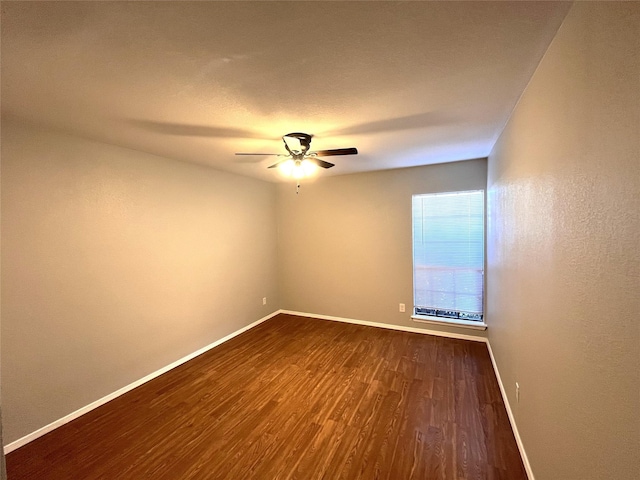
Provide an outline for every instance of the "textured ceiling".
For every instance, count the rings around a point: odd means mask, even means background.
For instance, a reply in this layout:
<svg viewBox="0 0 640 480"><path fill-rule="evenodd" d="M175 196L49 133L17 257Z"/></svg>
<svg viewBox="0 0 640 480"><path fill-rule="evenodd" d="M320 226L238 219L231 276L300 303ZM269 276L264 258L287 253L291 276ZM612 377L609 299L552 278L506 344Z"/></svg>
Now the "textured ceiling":
<svg viewBox="0 0 640 480"><path fill-rule="evenodd" d="M337 166L322 175L439 163L487 156L508 117L569 8L569 3L543 2L342 2L2 2L2 114L21 117L71 134L267 180L278 180L277 172L265 168L275 157L236 157L233 152L284 152L280 136L298 130L313 134L312 150L357 146L359 156L333 157Z"/></svg>

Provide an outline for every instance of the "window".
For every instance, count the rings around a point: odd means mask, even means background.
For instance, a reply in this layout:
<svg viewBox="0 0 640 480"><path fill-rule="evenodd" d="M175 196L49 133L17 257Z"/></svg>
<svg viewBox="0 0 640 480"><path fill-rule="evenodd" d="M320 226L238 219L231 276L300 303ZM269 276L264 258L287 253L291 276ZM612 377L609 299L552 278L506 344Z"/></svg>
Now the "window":
<svg viewBox="0 0 640 480"><path fill-rule="evenodd" d="M417 318L424 317L435 317L439 320L467 323L478 322L483 325L484 253L484 190L416 195L412 196L413 238L414 314Z"/></svg>

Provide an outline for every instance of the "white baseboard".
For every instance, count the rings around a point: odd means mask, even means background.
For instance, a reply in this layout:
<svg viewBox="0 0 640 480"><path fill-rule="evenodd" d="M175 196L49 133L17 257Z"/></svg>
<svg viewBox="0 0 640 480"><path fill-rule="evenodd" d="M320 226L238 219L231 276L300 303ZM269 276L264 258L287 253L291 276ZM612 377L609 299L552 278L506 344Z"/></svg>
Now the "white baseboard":
<svg viewBox="0 0 640 480"><path fill-rule="evenodd" d="M454 333L443 331L404 326L401 326L361 320L332 316L293 311L285 310L280 310L279 313L288 314L293 315L340 322L388 329L416 333L468 340L483 342L487 342L487 338L478 336Z"/></svg>
<svg viewBox="0 0 640 480"><path fill-rule="evenodd" d="M235 337L273 317L282 312L278 310L196 351L132 383L73 412L19 439L4 446L4 453L7 454L28 443L79 417L84 414L89 412L151 380L173 369L219 345Z"/></svg>
<svg viewBox="0 0 640 480"><path fill-rule="evenodd" d="M477 341L486 343L491 360L508 416L529 480L535 480L528 458L524 449L497 365L488 339L484 337L411 327L400 326L362 320L300 312L280 309L208 345L152 373L53 422L21 438L4 446L4 453L7 454L32 441L116 398L190 360L281 313L293 315L354 324L422 334L426 334L459 339Z"/></svg>
<svg viewBox="0 0 640 480"><path fill-rule="evenodd" d="M535 480L535 479L532 469L525 451L523 443L519 434L513 413L502 381L500 375L494 355L489 341L487 341L487 346L493 367L499 386L509 419L521 457L529 480Z"/></svg>

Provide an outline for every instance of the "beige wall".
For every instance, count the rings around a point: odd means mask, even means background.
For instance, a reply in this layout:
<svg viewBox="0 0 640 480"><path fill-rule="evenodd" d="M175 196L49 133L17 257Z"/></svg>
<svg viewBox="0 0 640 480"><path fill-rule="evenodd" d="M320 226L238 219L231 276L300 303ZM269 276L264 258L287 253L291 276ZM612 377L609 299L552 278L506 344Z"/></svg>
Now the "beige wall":
<svg viewBox="0 0 640 480"><path fill-rule="evenodd" d="M486 159L332 177L322 177L313 182L302 182L300 194L296 196L294 184L278 185L278 223L280 270L280 289L283 309L392 324L482 336L484 332L419 324L410 319L413 302L411 200L413 194L459 190L484 189L486 185ZM398 313L398 303L406 303L406 313Z"/></svg>
<svg viewBox="0 0 640 480"><path fill-rule="evenodd" d="M490 156L488 180L488 226L489 336L524 445L537 480L632 479L640 475L640 352L640 219L640 3L575 2ZM514 383L520 382L521 400L516 404Z"/></svg>
<svg viewBox="0 0 640 480"><path fill-rule="evenodd" d="M42 130L13 120L2 122L2 408L4 416L4 441L9 443L152 372L278 309L275 185L206 168ZM268 306L261 306L263 297L268 296Z"/></svg>
<svg viewBox="0 0 640 480"><path fill-rule="evenodd" d="M0 448L0 480L6 480L6 465L5 460L4 449ZM0 368L0 447L5 446L4 445L4 440L2 422L1 395L1 387L2 383L1 378L1 365ZM0 182L0 199L1 197L1 180ZM0 272L1 270L1 254L0 256ZM0 276L0 291L1 289L1 274ZM1 316L1 301L0 303L0 318ZM1 234L0 236L0 250L1 248ZM1 148L1 138L0 140L0 150ZM0 173L1 171L1 161L0 163ZM1 356L1 346L0 348L0 358ZM1 338L1 331L0 333L0 340ZM1 178L1 172L0 174L0 180ZM0 206L1 204L1 198L0 200Z"/></svg>

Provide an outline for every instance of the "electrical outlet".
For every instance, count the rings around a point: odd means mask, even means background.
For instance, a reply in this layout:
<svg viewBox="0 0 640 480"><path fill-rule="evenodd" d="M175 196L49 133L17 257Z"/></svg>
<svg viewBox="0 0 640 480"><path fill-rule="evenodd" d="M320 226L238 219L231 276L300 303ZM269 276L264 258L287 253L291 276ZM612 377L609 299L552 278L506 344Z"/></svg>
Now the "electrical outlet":
<svg viewBox="0 0 640 480"><path fill-rule="evenodd" d="M399 312L405 312L405 305L404 303L400 303L399 306Z"/></svg>
<svg viewBox="0 0 640 480"><path fill-rule="evenodd" d="M516 389L515 394L516 392L516 402L519 403L520 393L520 387L518 382L515 383Z"/></svg>
<svg viewBox="0 0 640 480"><path fill-rule="evenodd" d="M262 302L263 305L266 305L267 303L267 297L263 297Z"/></svg>

